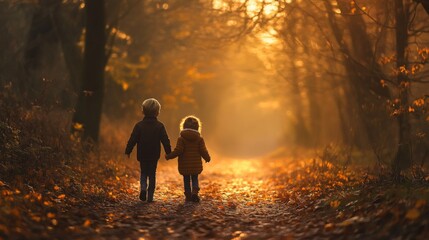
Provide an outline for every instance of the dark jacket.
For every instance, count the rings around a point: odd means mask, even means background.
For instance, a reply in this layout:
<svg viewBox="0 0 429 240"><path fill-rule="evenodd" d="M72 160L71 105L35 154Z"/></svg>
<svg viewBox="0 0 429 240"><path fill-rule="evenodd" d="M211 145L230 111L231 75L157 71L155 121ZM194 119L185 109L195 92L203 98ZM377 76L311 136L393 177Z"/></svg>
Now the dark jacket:
<svg viewBox="0 0 429 240"><path fill-rule="evenodd" d="M177 144L173 152L167 155L167 159L171 159L178 156L178 169L180 174L185 175L193 175L200 174L203 169L201 158L209 162L211 158L206 147L204 140L200 135L198 131L190 129L184 129L180 134L180 136L177 141Z"/></svg>
<svg viewBox="0 0 429 240"><path fill-rule="evenodd" d="M153 173L156 171L157 163L160 157L160 152L161 150L160 143L162 143L165 151L167 154L171 152L171 148L170 141L167 134L166 130L163 124L154 117L144 117L144 119L136 124L129 139L126 147L125 154L130 154L137 143L137 160L141 162L141 167L143 172L149 173Z"/></svg>

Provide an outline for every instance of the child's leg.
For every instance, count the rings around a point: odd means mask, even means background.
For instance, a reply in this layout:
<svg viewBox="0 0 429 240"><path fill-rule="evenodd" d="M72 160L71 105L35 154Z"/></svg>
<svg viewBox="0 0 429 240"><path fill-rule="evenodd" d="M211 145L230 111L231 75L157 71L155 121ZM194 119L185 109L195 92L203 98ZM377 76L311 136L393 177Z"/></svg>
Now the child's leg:
<svg viewBox="0 0 429 240"><path fill-rule="evenodd" d="M146 197L147 183L147 174L146 174L142 172L141 171L140 182L140 187L141 191L140 192L139 199L142 201L146 201Z"/></svg>
<svg viewBox="0 0 429 240"><path fill-rule="evenodd" d="M198 174L194 175L191 175L192 181L192 190L198 192L200 188L199 189L199 185Z"/></svg>
<svg viewBox="0 0 429 240"><path fill-rule="evenodd" d="M146 193L147 189L147 181L148 175L142 172L140 178L140 186L141 192L145 191Z"/></svg>
<svg viewBox="0 0 429 240"><path fill-rule="evenodd" d="M191 175L192 181L192 201L197 202L201 201L200 200L198 195L199 189L198 174L196 175Z"/></svg>
<svg viewBox="0 0 429 240"><path fill-rule="evenodd" d="M183 175L184 185L184 189L185 199L186 201L190 201L191 199L191 179L190 175Z"/></svg>
<svg viewBox="0 0 429 240"><path fill-rule="evenodd" d="M155 191L156 183L156 173L152 173L148 175L149 181L148 191L150 192L154 192Z"/></svg>
<svg viewBox="0 0 429 240"><path fill-rule="evenodd" d="M152 173L151 172L148 176L149 180L148 193L148 202L152 202L156 184L156 172Z"/></svg>
<svg viewBox="0 0 429 240"><path fill-rule="evenodd" d="M191 190L191 176L189 175L183 175L184 185L184 189L185 193L189 192L190 194Z"/></svg>

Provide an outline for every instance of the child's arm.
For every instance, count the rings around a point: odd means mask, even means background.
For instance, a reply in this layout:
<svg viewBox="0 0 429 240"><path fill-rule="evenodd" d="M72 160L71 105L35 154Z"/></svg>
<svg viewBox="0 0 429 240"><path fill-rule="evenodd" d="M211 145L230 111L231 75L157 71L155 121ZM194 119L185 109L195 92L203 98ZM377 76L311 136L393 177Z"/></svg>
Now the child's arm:
<svg viewBox="0 0 429 240"><path fill-rule="evenodd" d="M209 154L203 138L202 137L200 143L199 147L199 151L202 157L206 162L210 162L211 158Z"/></svg>
<svg viewBox="0 0 429 240"><path fill-rule="evenodd" d="M136 144L137 144L139 136L139 131L137 123L134 127L134 128L129 139L125 150L125 154L129 156L133 149Z"/></svg>
<svg viewBox="0 0 429 240"><path fill-rule="evenodd" d="M167 159L172 159L176 157L177 157L183 153L184 149L184 143L182 138L180 136L177 141L176 147L175 147L174 151L173 151L169 154L166 155L166 159L169 160Z"/></svg>
<svg viewBox="0 0 429 240"><path fill-rule="evenodd" d="M164 148L166 154L172 153L171 152L171 146L170 141L168 135L164 126L162 126L161 133L161 142Z"/></svg>

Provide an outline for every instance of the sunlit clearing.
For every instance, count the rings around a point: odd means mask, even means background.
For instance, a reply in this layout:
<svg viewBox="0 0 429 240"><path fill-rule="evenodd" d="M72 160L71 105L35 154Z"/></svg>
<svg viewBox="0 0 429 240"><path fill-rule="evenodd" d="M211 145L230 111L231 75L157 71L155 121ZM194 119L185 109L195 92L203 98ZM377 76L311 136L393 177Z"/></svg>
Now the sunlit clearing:
<svg viewBox="0 0 429 240"><path fill-rule="evenodd" d="M228 165L227 172L228 170L230 175L231 174L237 176L245 176L245 175L257 172L259 168L257 165L255 160L249 159L231 159L229 160L228 161Z"/></svg>

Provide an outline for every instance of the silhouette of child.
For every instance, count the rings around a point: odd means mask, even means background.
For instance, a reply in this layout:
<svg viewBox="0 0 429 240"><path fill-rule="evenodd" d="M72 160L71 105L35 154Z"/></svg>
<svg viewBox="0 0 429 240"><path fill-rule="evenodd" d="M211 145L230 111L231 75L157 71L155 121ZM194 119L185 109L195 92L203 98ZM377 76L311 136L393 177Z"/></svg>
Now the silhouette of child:
<svg viewBox="0 0 429 240"><path fill-rule="evenodd" d="M186 200L187 201L199 202L199 198L198 193L200 189L198 179L198 175L202 172L203 168L201 158L203 158L206 162L210 162L211 159L205 144L204 139L200 136L201 128L201 122L196 116L187 116L182 121L180 125L181 132L174 151L166 155L166 160L178 157L178 169L180 174L183 175L184 185L184 192ZM192 181L192 190L191 187L191 179Z"/></svg>
<svg viewBox="0 0 429 240"><path fill-rule="evenodd" d="M134 147L137 143L137 159L140 163L141 174L140 179L141 189L139 198L143 201L152 202L154 194L156 181L156 170L158 161L160 157L160 144L161 142L167 155L171 151L170 141L163 123L157 120L157 116L159 115L161 107L160 103L155 98L148 98L142 104L142 112L144 116L143 120L139 121L135 126L128 141L126 148L125 153L129 158ZM149 187L147 182L149 179Z"/></svg>

